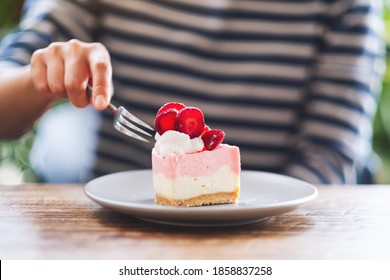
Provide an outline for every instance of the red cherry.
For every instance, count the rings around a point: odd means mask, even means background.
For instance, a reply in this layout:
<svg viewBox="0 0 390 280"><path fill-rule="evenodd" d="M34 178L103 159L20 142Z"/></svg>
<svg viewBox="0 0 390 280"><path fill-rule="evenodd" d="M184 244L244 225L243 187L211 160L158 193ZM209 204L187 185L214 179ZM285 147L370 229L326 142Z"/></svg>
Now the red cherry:
<svg viewBox="0 0 390 280"><path fill-rule="evenodd" d="M160 135L169 130L175 130L175 122L177 114L178 113L176 109L168 109L164 111L163 111L158 114L157 115L154 123L155 129Z"/></svg>
<svg viewBox="0 0 390 280"><path fill-rule="evenodd" d="M170 109L174 109L178 111L186 107L184 104L177 102L171 102L164 104L158 111L156 115L156 116L163 112L168 110Z"/></svg>
<svg viewBox="0 0 390 280"><path fill-rule="evenodd" d="M225 135L224 131L223 131L219 129L213 129L206 131L201 137L207 150L212 150L216 148L224 139Z"/></svg>
<svg viewBox="0 0 390 280"><path fill-rule="evenodd" d="M179 130L178 131L189 135L191 139L199 136L203 133L205 125L203 113L202 114L201 110L195 107L185 107L179 111L176 117L176 130Z"/></svg>

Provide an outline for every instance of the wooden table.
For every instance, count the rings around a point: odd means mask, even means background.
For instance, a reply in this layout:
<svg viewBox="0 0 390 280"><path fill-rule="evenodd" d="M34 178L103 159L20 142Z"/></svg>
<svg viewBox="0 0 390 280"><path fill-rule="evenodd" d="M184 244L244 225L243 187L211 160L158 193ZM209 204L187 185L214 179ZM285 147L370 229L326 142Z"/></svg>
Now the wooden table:
<svg viewBox="0 0 390 280"><path fill-rule="evenodd" d="M303 205L288 213L252 225L216 228L196 228L162 225L147 222L102 208L87 198L84 193L82 185L39 185L27 184L19 186L0 186L0 259L267 259L271 260L288 259L390 259L390 186L318 186L319 197L313 201Z"/></svg>

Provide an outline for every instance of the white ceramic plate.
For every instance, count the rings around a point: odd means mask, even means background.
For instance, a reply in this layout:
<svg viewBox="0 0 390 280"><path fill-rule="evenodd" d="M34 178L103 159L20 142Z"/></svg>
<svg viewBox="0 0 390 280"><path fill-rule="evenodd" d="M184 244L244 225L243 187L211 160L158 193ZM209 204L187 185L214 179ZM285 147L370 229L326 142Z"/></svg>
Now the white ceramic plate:
<svg viewBox="0 0 390 280"><path fill-rule="evenodd" d="M157 205L154 201L154 195L151 170L140 170L115 173L97 178L86 184L85 192L88 197L103 207L119 212L131 215L140 219L158 223L177 225L196 226L220 226L244 224L258 222L273 216L290 211L300 205L317 197L318 192L316 188L308 183L291 177L264 172L246 171L241 171L241 188L239 202L234 204L230 204L194 207L173 207Z"/></svg>

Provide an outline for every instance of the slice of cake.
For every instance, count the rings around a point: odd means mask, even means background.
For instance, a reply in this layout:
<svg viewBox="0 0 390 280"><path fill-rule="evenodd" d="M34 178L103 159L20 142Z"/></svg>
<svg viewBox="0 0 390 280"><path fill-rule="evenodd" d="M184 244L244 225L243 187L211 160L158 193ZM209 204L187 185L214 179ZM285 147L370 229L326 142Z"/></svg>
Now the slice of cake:
<svg viewBox="0 0 390 280"><path fill-rule="evenodd" d="M238 200L240 187L240 153L238 147L222 143L225 133L220 129L211 129L205 125L203 113L198 108L186 106L180 103L167 103L157 113L155 123L156 133L156 144L152 151L152 162L153 180L156 202L163 205L178 206L196 206L229 203L233 203Z"/></svg>

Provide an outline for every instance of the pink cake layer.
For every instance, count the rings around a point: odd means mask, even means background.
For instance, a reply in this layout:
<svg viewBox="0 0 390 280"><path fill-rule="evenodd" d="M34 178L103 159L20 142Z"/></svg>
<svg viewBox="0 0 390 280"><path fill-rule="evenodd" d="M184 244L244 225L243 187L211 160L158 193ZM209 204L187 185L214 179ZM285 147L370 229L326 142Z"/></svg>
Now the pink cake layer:
<svg viewBox="0 0 390 280"><path fill-rule="evenodd" d="M177 154L161 157L153 148L152 155L153 174L163 173L166 178L173 179L185 176L195 177L202 176L209 176L219 169L222 165L229 164L230 169L238 175L240 171L240 155L238 147L225 144L220 144L217 148L211 151L204 151L191 154L177 155Z"/></svg>

